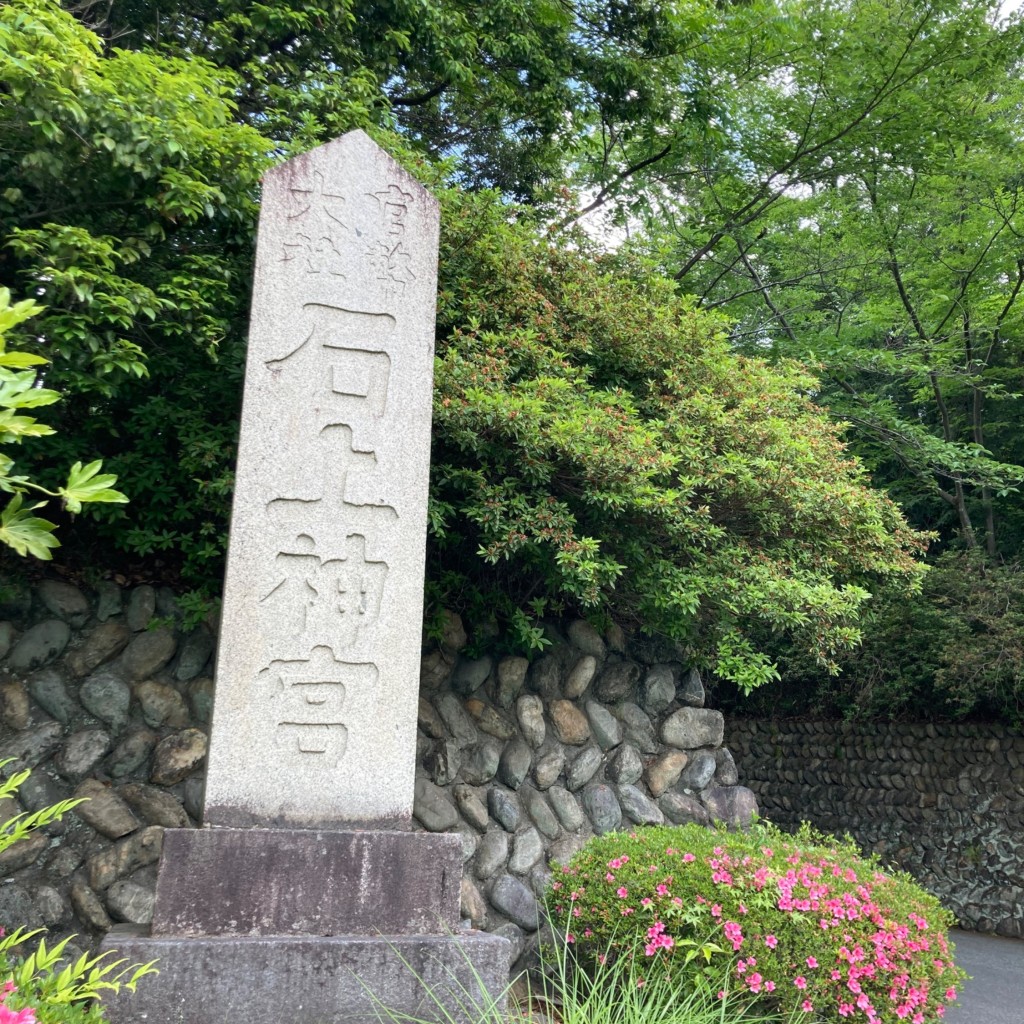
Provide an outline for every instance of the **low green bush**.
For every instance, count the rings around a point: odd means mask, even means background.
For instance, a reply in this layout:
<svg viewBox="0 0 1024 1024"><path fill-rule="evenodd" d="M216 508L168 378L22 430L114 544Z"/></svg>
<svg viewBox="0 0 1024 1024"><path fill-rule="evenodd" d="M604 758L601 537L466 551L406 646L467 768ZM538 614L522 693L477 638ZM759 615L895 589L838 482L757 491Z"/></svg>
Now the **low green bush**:
<svg viewBox="0 0 1024 1024"><path fill-rule="evenodd" d="M650 972L664 971L680 982L719 976L723 955L736 958L729 968L733 987L743 988L767 1007L815 1021L923 1024L940 1019L966 975L953 963L953 949L946 936L953 916L905 874L884 871L875 857L863 857L850 841L840 842L805 829L793 837L765 824L739 834L692 826L657 827L596 837L553 878L550 905L554 925L565 932L581 964L599 968L611 955L650 964Z"/></svg>
<svg viewBox="0 0 1024 1024"><path fill-rule="evenodd" d="M117 992L122 987L134 992L139 979L155 971L152 963L125 966L126 962L108 951L95 956L83 954L72 960L66 950L70 937L48 946L42 937L29 953L23 947L42 932L18 929L6 935L0 927L0 1024L100 1024L107 1019L97 998L105 991ZM21 813L0 826L0 852L62 817L83 800L76 799L63 801L37 811ZM3 779L4 769L11 767L11 760L0 761L0 801L13 797L29 776L29 770L13 771Z"/></svg>

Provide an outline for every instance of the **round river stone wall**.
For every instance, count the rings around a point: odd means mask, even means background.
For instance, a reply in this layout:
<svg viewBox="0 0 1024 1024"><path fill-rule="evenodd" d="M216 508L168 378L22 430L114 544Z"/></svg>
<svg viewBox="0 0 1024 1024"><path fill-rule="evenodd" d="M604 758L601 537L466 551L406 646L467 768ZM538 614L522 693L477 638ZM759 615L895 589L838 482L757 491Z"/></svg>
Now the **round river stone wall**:
<svg viewBox="0 0 1024 1024"><path fill-rule="evenodd" d="M752 791L740 785L720 713L706 708L700 674L680 662L674 649L627 638L616 626L603 635L581 620L548 632L552 644L537 658L466 655L468 638L457 615L447 615L441 641L424 649L421 668L414 826L422 830L459 832L464 843L463 924L502 933L523 953L536 942L542 896L553 863L565 862L594 834L651 823L721 820L738 827L750 822L758 809ZM55 939L76 933L75 943L88 947L117 921L143 925L152 919L156 873L165 828L196 827L200 821L216 640L215 623L205 622L186 630L173 591L147 585L123 588L108 580L88 589L50 578L31 587L0 592L0 758L5 776L26 767L32 771L15 800L0 801L0 821L70 798L89 798L62 820L0 854L0 927L47 927Z"/></svg>
<svg viewBox="0 0 1024 1024"><path fill-rule="evenodd" d="M962 724L847 723L832 721L770 721L730 718L727 729L743 778L756 793L764 816L782 827L797 827L803 820L833 835L849 833L863 850L877 852L884 862L908 872L952 910L965 929L1024 937L1024 737L1000 725Z"/></svg>

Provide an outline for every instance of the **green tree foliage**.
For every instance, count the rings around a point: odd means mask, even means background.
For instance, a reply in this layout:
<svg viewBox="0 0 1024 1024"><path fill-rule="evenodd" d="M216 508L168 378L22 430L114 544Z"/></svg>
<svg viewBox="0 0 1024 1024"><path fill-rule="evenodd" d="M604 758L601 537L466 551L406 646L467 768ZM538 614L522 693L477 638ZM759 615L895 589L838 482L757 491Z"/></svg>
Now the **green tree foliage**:
<svg viewBox="0 0 1024 1024"><path fill-rule="evenodd" d="M30 554L47 561L59 543L53 535L55 524L34 514L46 504L46 500L25 505L25 495L59 498L66 509L73 514L80 512L84 504L92 502L122 503L128 500L125 495L113 489L117 477L101 473L102 462L98 460L84 466L79 461L70 468L65 485L53 492L15 469L14 459L0 452L0 491L12 495L0 513L0 541L22 556ZM60 395L56 391L38 386L37 369L47 361L36 353L6 350L6 334L42 309L29 299L11 305L9 289L0 288L0 444L20 444L26 439L53 435L53 429L24 412L60 401Z"/></svg>
<svg viewBox="0 0 1024 1024"><path fill-rule="evenodd" d="M915 586L919 570L913 555L922 545L891 502L865 488L861 467L846 454L835 427L806 397L816 384L796 363L768 364L729 352L724 320L675 297L672 284L641 265L541 242L528 218L511 226L507 209L488 197L455 196L445 206L436 391L432 523L442 597L476 619L488 609L561 608L607 613L688 643L692 655L745 687L770 679L774 669L751 639L753 630L794 634L822 665L832 666L836 652L857 642L856 615L871 586Z"/></svg>
<svg viewBox="0 0 1024 1024"><path fill-rule="evenodd" d="M701 0L632 0L628 3L584 0L571 4L550 0L317 0L311 3L265 3L128 0L114 4L77 3L78 14L113 44L182 56L198 56L238 76L239 116L269 137L306 147L357 126L393 127L434 156L457 154L459 180L498 187L523 199L560 184L567 156L582 162L593 176L609 180L620 172L611 155L637 136L652 140L672 124L670 133L699 131L714 104L704 71L703 50L735 7Z"/></svg>
<svg viewBox="0 0 1024 1024"><path fill-rule="evenodd" d="M1020 171L1022 31L1019 18L990 0L873 0L852 4L799 0L777 5L760 29L728 44L746 63L715 62L731 85L723 122L712 122L700 145L681 148L630 176L607 202L640 227L640 242L704 309L728 311L734 322L729 335L738 351L811 363L820 375L815 399L849 427L850 445L918 527L936 532L935 558L948 549L983 549L987 564L953 554L936 563L933 581L912 603L880 597L865 615L865 648L840 658L847 682L823 679L798 653L764 638L789 673L785 696L794 710L840 707L845 713L1016 714L1012 594L1024 540L1019 485L1024 476L1024 436L1021 431L1022 202Z"/></svg>
<svg viewBox="0 0 1024 1024"><path fill-rule="evenodd" d="M649 146L632 150L621 159L631 170L615 194L598 197L643 225L641 245L653 241L660 264L707 308L725 308L736 321L731 339L742 350L810 361L824 369L820 400L854 427L857 450L923 526L985 546L991 555L1015 550L1016 531L1001 545L996 522L999 499L1022 478L1015 423L1022 271L1018 261L1022 194L1016 149L1020 135L1022 34L1018 21L1003 18L995 0L867 0L853 4L819 0L753 5L749 19L730 23L740 32L709 46L706 73L729 92L697 144L678 145L660 156Z"/></svg>
<svg viewBox="0 0 1024 1024"><path fill-rule="evenodd" d="M673 147L701 137L712 116L700 100L720 46L709 27L758 23L766 7L638 4L566 8L534 2L481 8L453 3L288 8L233 5L114 5L100 38L48 0L17 0L0 9L0 271L47 307L31 328L50 364L46 384L65 395L58 434L38 457L39 474L81 446L102 455L134 501L75 524L80 552L92 543L158 559L193 583L219 584L230 490L259 174L269 161L356 124L396 124L405 134L378 136L414 164L414 148L461 154L463 175L474 179L489 152L507 154L521 189L549 173L563 131L578 141L575 163L616 192L646 171L622 167L671 120ZM922 537L907 528L894 504L867 489L861 469L810 397L821 387L800 365L732 354L727 321L676 296L675 285L643 261L591 252L582 238L550 241L539 218L514 209L497 195L444 192L430 571L432 593L479 621L493 616L516 625L527 644L538 616L561 611L616 617L669 635L744 689L773 676L761 637L785 634L826 667L858 639L857 618L870 589L915 589ZM421 167L437 187L447 171ZM439 89L415 105L401 97Z"/></svg>
<svg viewBox="0 0 1024 1024"><path fill-rule="evenodd" d="M756 220L733 229L689 279L711 306L723 303L741 320L736 339L750 348L820 361L826 370L825 403L855 427L858 449L923 523L957 535L968 547L984 541L990 556L999 551L994 500L1022 479L1018 446L1005 429L1019 386L1019 337L1024 277L1019 251L1023 199L1015 144L1020 132L1020 63L1022 40L1016 26L993 27L991 4L965 5L955 23L938 21L933 5L925 3L917 14L934 22L915 44L928 55L944 39L945 59L905 85L867 143L855 135L833 141L821 169L795 189L789 184ZM822 91L822 75L839 73L822 59L818 79L797 79L806 106L832 94ZM774 125L787 115L788 96L768 100ZM713 179L707 192L712 200L733 187L727 178ZM863 41L870 27L853 25L839 35Z"/></svg>
<svg viewBox="0 0 1024 1024"><path fill-rule="evenodd" d="M716 694L717 704L749 713L780 714L814 714L847 718L916 719L975 717L1001 720L1020 730L1024 722L1024 570L1019 563L995 563L981 551L950 551L938 558L926 576L921 593L912 596L884 594L871 603L862 616L863 644L839 656L841 674L825 678L814 661L792 644L774 648L785 683L753 697L741 695L733 685L723 683Z"/></svg>
<svg viewBox="0 0 1024 1024"><path fill-rule="evenodd" d="M22 0L0 7L0 277L46 307L25 328L13 330L10 341L48 358L47 385L64 397L51 420L59 433L41 440L25 458L34 478L55 487L52 467L101 455L136 502L132 507L95 513L101 543L115 543L143 556L161 548L179 550L195 579L216 580L223 551L220 539L238 407L237 387L244 341L258 177L269 158L270 144L254 130L233 121L234 78L204 63L126 51L101 52L99 40L53 3Z"/></svg>

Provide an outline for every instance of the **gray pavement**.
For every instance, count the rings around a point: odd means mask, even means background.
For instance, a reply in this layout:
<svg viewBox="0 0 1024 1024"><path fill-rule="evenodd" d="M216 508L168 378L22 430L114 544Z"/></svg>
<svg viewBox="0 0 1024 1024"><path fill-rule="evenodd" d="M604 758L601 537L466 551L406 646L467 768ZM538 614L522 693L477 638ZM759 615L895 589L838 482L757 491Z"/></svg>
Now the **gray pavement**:
<svg viewBox="0 0 1024 1024"><path fill-rule="evenodd" d="M950 935L955 945L955 961L972 977L965 984L959 997L950 1007L944 1019L947 1024L1024 1024L1024 940L1004 938L970 932L955 931Z"/></svg>

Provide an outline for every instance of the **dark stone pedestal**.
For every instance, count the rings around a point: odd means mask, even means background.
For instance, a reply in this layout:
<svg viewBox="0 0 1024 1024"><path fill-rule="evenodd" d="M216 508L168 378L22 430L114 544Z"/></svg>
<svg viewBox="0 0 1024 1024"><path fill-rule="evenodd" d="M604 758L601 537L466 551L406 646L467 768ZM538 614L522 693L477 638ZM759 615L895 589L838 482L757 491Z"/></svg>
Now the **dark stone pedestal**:
<svg viewBox="0 0 1024 1024"><path fill-rule="evenodd" d="M110 1024L247 1024L265 1020L280 1024L382 1024L390 1008L399 1020L437 1021L446 1024L473 1024L483 1021L488 1007L498 1000L487 1021L498 1024L504 1015L504 990L508 983L509 951L507 939L479 932L449 936L243 937L181 938L144 936L127 926L117 926L101 944L132 963L158 959L159 975L142 978L136 992L102 997Z"/></svg>
<svg viewBox="0 0 1024 1024"><path fill-rule="evenodd" d="M166 829L158 878L152 934L169 936L268 935L448 934L458 929L463 846L459 835L385 831L332 831L261 829Z"/></svg>
<svg viewBox="0 0 1024 1024"><path fill-rule="evenodd" d="M100 945L130 963L157 961L159 975L143 977L136 993L104 994L103 1002L111 1024L238 1024L270 1019L279 1024L379 1024L392 1010L400 1020L442 1024L477 1024L489 1007L496 1024L509 974L510 945L506 939L480 932L458 932L462 842L458 836L390 831L341 832L275 829L167 830L160 865L152 930L115 927Z"/></svg>

